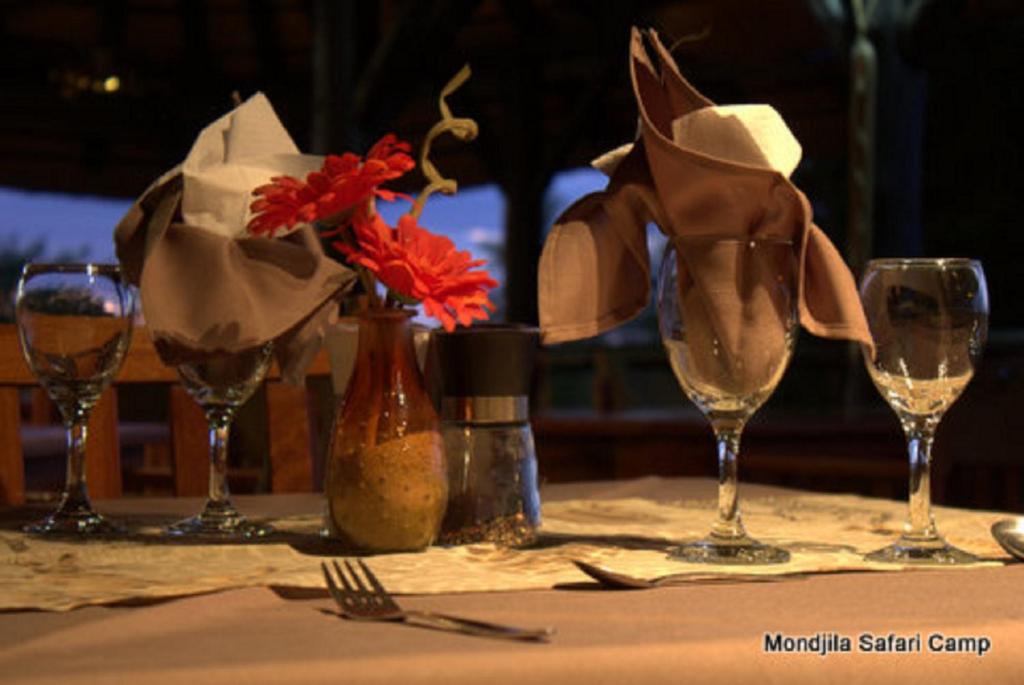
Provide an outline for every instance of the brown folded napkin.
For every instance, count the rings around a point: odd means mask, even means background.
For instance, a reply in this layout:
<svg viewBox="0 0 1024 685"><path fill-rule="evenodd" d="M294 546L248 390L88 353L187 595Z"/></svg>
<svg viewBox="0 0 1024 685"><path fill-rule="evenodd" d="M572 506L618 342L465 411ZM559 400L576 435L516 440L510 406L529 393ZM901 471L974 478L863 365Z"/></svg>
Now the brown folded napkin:
<svg viewBox="0 0 1024 685"><path fill-rule="evenodd" d="M324 327L336 316L335 298L353 283L354 273L324 255L315 231L308 225L279 239L247 238L245 230L252 189L281 174L300 176L320 165L319 157L300 154L263 95L258 94L203 130L183 164L169 171L146 190L116 227L114 235L118 256L130 280L139 286L146 325L168 364L211 353L234 352L274 340L278 360L287 379L298 380L318 348Z"/></svg>
<svg viewBox="0 0 1024 685"><path fill-rule="evenodd" d="M778 330L778 301L766 295L769 282L742 282L736 247L687 248L690 237L773 238L793 242L797 273L797 304L800 323L814 335L853 340L873 345L853 278L837 249L812 221L808 200L787 178L799 160L800 148L776 112L766 105L717 107L684 80L675 63L654 32L632 31L630 70L640 115L638 140L597 159L594 165L611 176L606 190L583 197L561 215L550 233L541 258L539 281L540 321L544 343L555 343L597 335L634 317L649 303L650 271L646 239L646 223L653 222L680 247L680 279L692 277L702 295L686 315L692 320L700 309L730 355L746 356L745 347L757 345L756 336L740 336L740 330ZM770 270L759 267L745 270L770 280ZM653 47L653 62L644 44L645 36Z"/></svg>

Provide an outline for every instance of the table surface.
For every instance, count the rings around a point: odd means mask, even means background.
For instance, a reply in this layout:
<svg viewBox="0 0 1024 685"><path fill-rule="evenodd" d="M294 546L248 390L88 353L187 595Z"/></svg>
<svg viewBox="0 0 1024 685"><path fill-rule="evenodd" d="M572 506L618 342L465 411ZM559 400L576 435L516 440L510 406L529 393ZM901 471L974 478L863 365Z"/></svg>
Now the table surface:
<svg viewBox="0 0 1024 685"><path fill-rule="evenodd" d="M125 682L478 683L482 682L635 683L935 683L954 682L1021 683L1024 671L1024 601L1020 600L1024 566L1015 564L998 568L820 575L788 582L677 587L631 592L579 589L402 597L405 608L444 611L486 620L528 626L555 626L558 634L547 644L515 643L469 637L393 624L356 623L337 618L327 597L285 598L266 588L236 590L140 606L92 607L66 613L0 612L0 679L4 682ZM558 485L544 490L546 499L644 497L661 500L712 495L712 482L645 479L636 481ZM851 638L853 653L784 654L764 652L766 633L793 637L835 634ZM237 498L242 509L266 515L279 515L316 508L316 495ZM921 636L922 652L903 654L858 651L859 638L863 634ZM928 648L930 635L990 640L988 653L937 653ZM112 514L145 511L152 501L124 499L100 504ZM747 485L746 495L779 494L775 489ZM198 506L196 500L180 499L175 504L184 514Z"/></svg>

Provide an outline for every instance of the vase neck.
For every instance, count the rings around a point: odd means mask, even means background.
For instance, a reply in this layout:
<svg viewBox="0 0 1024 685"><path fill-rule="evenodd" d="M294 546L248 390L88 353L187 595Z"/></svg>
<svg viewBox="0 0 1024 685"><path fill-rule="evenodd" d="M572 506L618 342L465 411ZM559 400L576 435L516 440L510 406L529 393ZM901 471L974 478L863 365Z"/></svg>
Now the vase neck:
<svg viewBox="0 0 1024 685"><path fill-rule="evenodd" d="M407 363L416 368L415 353L412 340L411 315L402 311L369 312L362 315L359 320L359 338L357 362L360 367L366 368L383 364L391 366L398 364L403 365Z"/></svg>
<svg viewBox="0 0 1024 685"><path fill-rule="evenodd" d="M359 341L355 367L343 405L344 419L347 424L361 426L372 434L371 443L383 442L392 437L423 430L436 430L438 420L416 360L410 315L400 311L361 314L359 321Z"/></svg>
<svg viewBox="0 0 1024 685"><path fill-rule="evenodd" d="M418 399L421 394L427 402L425 383L416 359L410 313L398 311L364 313L359 320L359 339L356 365L353 381L363 391L378 397L398 393Z"/></svg>

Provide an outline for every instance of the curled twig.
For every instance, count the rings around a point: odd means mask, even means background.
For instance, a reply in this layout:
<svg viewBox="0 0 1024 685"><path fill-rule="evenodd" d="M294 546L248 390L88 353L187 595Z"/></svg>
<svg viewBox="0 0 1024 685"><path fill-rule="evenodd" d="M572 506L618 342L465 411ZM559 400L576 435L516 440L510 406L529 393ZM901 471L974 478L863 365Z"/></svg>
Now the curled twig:
<svg viewBox="0 0 1024 685"><path fill-rule="evenodd" d="M668 50L670 54L674 53L678 48L685 44L702 41L709 37L712 31L712 24L707 24L698 31L686 34L673 41Z"/></svg>
<svg viewBox="0 0 1024 685"><path fill-rule="evenodd" d="M458 186L456 180L443 177L429 158L430 150L435 139L445 133L450 133L463 142L469 142L475 139L478 134L478 126L473 119L454 117L446 102L446 97L455 92L472 75L468 63L444 86L439 97L439 107L442 118L428 132L422 147L419 159L420 168L428 183L415 200L411 214L418 218L427 199L436 191L450 196L456 192Z"/></svg>

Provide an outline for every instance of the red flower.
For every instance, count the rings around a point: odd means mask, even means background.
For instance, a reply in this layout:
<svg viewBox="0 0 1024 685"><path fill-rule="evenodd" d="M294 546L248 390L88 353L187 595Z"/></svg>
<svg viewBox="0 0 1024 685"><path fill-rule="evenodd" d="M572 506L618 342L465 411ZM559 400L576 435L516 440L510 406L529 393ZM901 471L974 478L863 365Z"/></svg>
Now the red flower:
<svg viewBox="0 0 1024 685"><path fill-rule="evenodd" d="M401 176L416 165L409 155L410 146L391 133L382 138L372 147L364 160L352 153L327 156L320 170L309 173L304 182L289 176L273 177L270 184L258 187L252 192L257 198L250 207L254 214L247 227L251 234L266 234L271 238L278 229L293 227L297 223L310 223L328 218L357 207L374 196L391 202L397 193L379 188L380 184Z"/></svg>
<svg viewBox="0 0 1024 685"><path fill-rule="evenodd" d="M373 272L385 286L402 296L423 302L426 314L439 320L447 331L454 330L456 322L468 326L475 319L487 319L487 309L494 310L486 291L498 285L485 270L473 270L484 264L485 260L473 260L468 252L457 250L450 239L432 233L420 226L411 214L401 216L396 229L389 227L377 213L370 217L360 211L353 220L354 234L359 245L359 250L340 242L333 244L349 259Z"/></svg>

